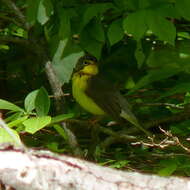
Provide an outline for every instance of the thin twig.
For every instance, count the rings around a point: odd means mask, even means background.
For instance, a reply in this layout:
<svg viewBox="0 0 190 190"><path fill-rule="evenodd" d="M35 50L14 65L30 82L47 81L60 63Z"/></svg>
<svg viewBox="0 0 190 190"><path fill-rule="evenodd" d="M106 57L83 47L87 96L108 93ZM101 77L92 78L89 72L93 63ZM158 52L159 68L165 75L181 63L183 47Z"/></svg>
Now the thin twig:
<svg viewBox="0 0 190 190"><path fill-rule="evenodd" d="M50 61L47 61L45 65L45 69L47 77L48 77L49 83L50 83L54 98L55 98L56 111L57 113L61 113L65 112L64 107L65 107L64 104L65 103L64 100L64 94L61 87L62 87L62 84L57 77Z"/></svg>
<svg viewBox="0 0 190 190"><path fill-rule="evenodd" d="M159 127L162 132L168 137L172 139L175 144L176 145L180 146L180 147L189 153L190 153L190 148L188 148L181 143L178 137L174 136L173 135L170 131L166 131L160 127Z"/></svg>
<svg viewBox="0 0 190 190"><path fill-rule="evenodd" d="M68 125L64 122L63 121L62 125L66 133L68 139L67 141L73 152L75 156L83 158L81 157L83 157L83 153L81 149L80 148L75 135L74 134L68 127Z"/></svg>
<svg viewBox="0 0 190 190"><path fill-rule="evenodd" d="M176 104L164 103L138 103L138 105L147 106L161 106L173 108L181 110L184 110L184 106L174 105Z"/></svg>
<svg viewBox="0 0 190 190"><path fill-rule="evenodd" d="M153 138L149 137L150 141L149 143L141 141L140 141L133 143L130 144L134 145L143 145L149 147L154 147L158 148L163 149L170 146L178 146L185 150L186 152L190 153L190 148L188 148L181 143L178 137L174 136L173 135L170 131L167 131L163 129L160 127L159 126L160 131L166 136L161 142L157 143L155 143L154 138L153 136Z"/></svg>

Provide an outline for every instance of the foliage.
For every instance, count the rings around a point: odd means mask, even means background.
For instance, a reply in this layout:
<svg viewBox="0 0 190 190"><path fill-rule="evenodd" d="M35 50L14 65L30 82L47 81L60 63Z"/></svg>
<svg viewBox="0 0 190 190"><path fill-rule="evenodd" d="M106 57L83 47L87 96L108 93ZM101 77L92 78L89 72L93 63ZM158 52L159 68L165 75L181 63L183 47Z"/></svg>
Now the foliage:
<svg viewBox="0 0 190 190"><path fill-rule="evenodd" d="M15 132L27 132L33 134L40 130L46 126L50 125L54 127L55 123L68 119L73 117L73 114L65 114L59 115L55 117L51 117L47 115L49 111L50 105L50 100L48 96L47 91L43 87L41 88L33 91L27 95L24 101L24 109L19 107L12 103L4 100L0 99L0 109L6 109L10 111L10 112L6 113L9 115L5 120L10 128L15 128ZM6 137L2 134L4 140L1 140L1 142L9 142L10 137L8 136Z"/></svg>
<svg viewBox="0 0 190 190"><path fill-rule="evenodd" d="M71 128L84 152L88 149L87 156L91 157L104 165L109 165L116 168L129 169L131 168L148 172L154 172L166 176L173 174L190 176L188 149L189 126L190 56L190 0L184 0L68 0L20 0L16 1L6 0L1 0L0 17L0 107L3 117L13 132L28 146L45 147L53 151L71 153L72 148L68 146L68 136L60 123L74 117L75 124L71 123ZM83 128L80 123L76 123L76 119L85 120L90 116L74 104L71 96L66 97L62 115L55 113L56 105L48 92L53 91L48 82L49 78L45 74L45 64L50 61L59 79L64 86L64 95L70 93L70 79L74 68L78 59L85 51L97 57L101 61L100 68L105 76L113 81L114 85L118 86L133 105L134 111L148 129L155 134L155 138L151 141L137 131L133 132L130 127L126 132L119 126L111 128L105 126L106 130L112 130L116 136L107 131L100 131L99 139L94 137L89 126ZM131 129L133 135L141 138L135 139L138 143L127 142L117 136L124 133L129 134ZM0 135L0 142L12 141L9 136L1 128ZM12 9L13 4L17 6L18 10ZM167 129L171 131L172 135L166 134ZM165 132L159 130L159 124ZM104 120L102 126L108 121ZM175 141L177 135L179 141ZM173 141L173 145L168 142Z"/></svg>

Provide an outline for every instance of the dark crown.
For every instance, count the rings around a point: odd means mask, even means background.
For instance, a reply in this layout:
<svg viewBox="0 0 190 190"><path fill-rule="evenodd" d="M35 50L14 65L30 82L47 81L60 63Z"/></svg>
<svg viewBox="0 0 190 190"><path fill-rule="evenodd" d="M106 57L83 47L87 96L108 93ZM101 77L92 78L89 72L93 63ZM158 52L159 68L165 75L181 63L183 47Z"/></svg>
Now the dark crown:
<svg viewBox="0 0 190 190"><path fill-rule="evenodd" d="M98 62L97 61L96 57L95 57L91 55L87 54L82 57L80 58L83 60L90 60L94 62Z"/></svg>

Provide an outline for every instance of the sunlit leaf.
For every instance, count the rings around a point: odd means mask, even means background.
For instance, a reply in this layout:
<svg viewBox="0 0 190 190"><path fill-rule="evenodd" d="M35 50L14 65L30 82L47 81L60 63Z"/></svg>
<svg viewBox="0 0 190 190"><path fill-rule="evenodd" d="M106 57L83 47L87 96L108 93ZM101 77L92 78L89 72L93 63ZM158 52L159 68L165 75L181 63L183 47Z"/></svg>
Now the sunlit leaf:
<svg viewBox="0 0 190 190"><path fill-rule="evenodd" d="M24 110L16 105L12 103L2 99L0 99L0 109L11 110L11 111L20 112L24 112Z"/></svg>
<svg viewBox="0 0 190 190"><path fill-rule="evenodd" d="M16 133L18 132L12 129L9 129L10 133L5 130L4 128L0 128L0 143L12 143L17 144L17 142L20 142L20 138L18 133ZM14 135L14 137L11 136Z"/></svg>
<svg viewBox="0 0 190 190"><path fill-rule="evenodd" d="M49 124L50 124L51 120L51 117L49 116L43 116L41 117L36 117L30 118L24 121L23 123L25 127L25 131L29 133L33 134L43 128Z"/></svg>
<svg viewBox="0 0 190 190"><path fill-rule="evenodd" d="M43 87L42 87L38 90L35 100L35 108L38 116L44 116L48 114L50 107L50 100L47 92L45 88Z"/></svg>
<svg viewBox="0 0 190 190"><path fill-rule="evenodd" d="M53 7L51 0L40 0L37 14L37 18L38 22L42 24L43 25L48 21L50 17L53 13L54 12Z"/></svg>
<svg viewBox="0 0 190 190"><path fill-rule="evenodd" d="M62 40L61 40L53 58L53 62L52 64L59 79L62 83L66 83L69 82L71 76L74 68L76 64L78 59L84 54L77 44L76 44L73 42L66 39Z"/></svg>
<svg viewBox="0 0 190 190"><path fill-rule="evenodd" d="M55 124L53 126L58 133L66 140L68 139L67 134L66 134L64 129L62 128L64 127L59 126L61 125Z"/></svg>
<svg viewBox="0 0 190 190"><path fill-rule="evenodd" d="M52 117L51 122L51 124L56 123L63 121L67 119L73 118L74 116L74 114L72 113L68 113L70 114L64 114L58 115L54 117Z"/></svg>
<svg viewBox="0 0 190 190"><path fill-rule="evenodd" d="M28 117L29 116L23 116L25 117L21 117L6 124L10 127L14 127L24 122Z"/></svg>
<svg viewBox="0 0 190 190"><path fill-rule="evenodd" d="M175 173L175 171L177 168L177 164L175 160L173 161L169 160L164 162L166 163L161 165L164 165L164 167L158 171L158 175L163 176L170 176L174 171Z"/></svg>
<svg viewBox="0 0 190 190"><path fill-rule="evenodd" d="M31 92L26 96L26 97L24 101L24 105L27 112L29 113L33 110L35 109L35 103L36 97L38 93L39 90L35 90Z"/></svg>

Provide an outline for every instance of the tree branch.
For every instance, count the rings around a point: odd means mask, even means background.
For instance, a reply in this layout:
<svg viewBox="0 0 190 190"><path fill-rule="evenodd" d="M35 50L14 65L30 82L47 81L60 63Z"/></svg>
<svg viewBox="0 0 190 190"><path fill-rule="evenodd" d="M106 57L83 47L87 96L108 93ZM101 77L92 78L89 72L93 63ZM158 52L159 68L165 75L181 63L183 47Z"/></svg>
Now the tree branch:
<svg viewBox="0 0 190 190"><path fill-rule="evenodd" d="M63 122L62 125L64 129L68 139L67 142L69 145L75 157L76 156L81 158L83 157L83 153L79 146L79 145L77 141L76 137L73 132L69 129L68 124L68 123Z"/></svg>
<svg viewBox="0 0 190 190"><path fill-rule="evenodd" d="M179 106L174 104L168 103L138 103L135 105L148 106L156 106L154 107L161 106L168 107L181 110L184 110L184 106Z"/></svg>
<svg viewBox="0 0 190 190"><path fill-rule="evenodd" d="M57 77L50 61L47 61L45 65L45 69L46 73L48 79L54 96L55 100L55 104L56 112L59 113L63 113L65 111L64 108L65 103L64 100L64 94L61 87L62 87L62 84Z"/></svg>
<svg viewBox="0 0 190 190"><path fill-rule="evenodd" d="M8 146L6 147L0 147L0 181L3 186L10 187L14 189L31 190L39 190L43 189L48 190L63 189L61 190L76 189L86 189L90 190L95 189L108 190L106 189L119 190L140 190L149 189L154 190L163 189L167 190L176 189L185 190L189 189L189 185L190 181L188 178L183 178L171 177L165 178L154 175L148 175L142 174L135 172L125 172L105 167L99 166L95 164L82 160L62 155L63 156L59 156L47 151L36 151L30 150L30 156L21 150L17 149Z"/></svg>

